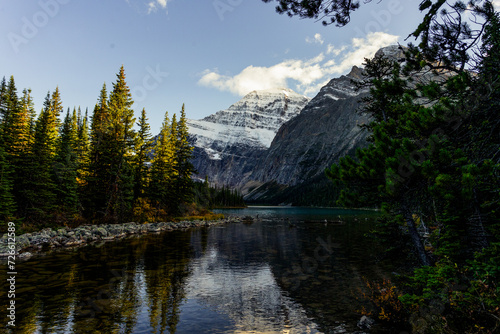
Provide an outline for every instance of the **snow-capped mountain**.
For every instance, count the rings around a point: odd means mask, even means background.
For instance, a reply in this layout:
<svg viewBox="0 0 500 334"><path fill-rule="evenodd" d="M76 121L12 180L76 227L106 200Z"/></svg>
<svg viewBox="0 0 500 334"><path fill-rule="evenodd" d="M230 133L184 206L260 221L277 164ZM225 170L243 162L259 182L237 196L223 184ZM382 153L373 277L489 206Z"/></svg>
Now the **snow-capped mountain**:
<svg viewBox="0 0 500 334"><path fill-rule="evenodd" d="M211 181L218 184L235 185L239 180L240 176L251 170L257 157L270 146L272 141L281 125L298 115L310 99L287 88L277 88L267 90L253 91L231 106L226 110L222 110L201 120L188 120L191 144L195 146L193 163L200 176L208 175Z"/></svg>
<svg viewBox="0 0 500 334"><path fill-rule="evenodd" d="M250 174L246 175L238 186L246 192L245 189L255 188L255 192L246 199L255 199L262 195L262 188L259 192L258 186L268 183L282 185L286 187L300 184L312 178L323 174L325 169L345 155L353 155L357 148L366 145L367 132L362 130L359 125L368 123L370 119L367 115L357 112L360 98L366 94L366 90L357 90L355 83L363 78L363 70L354 66L349 74L337 78L331 79L307 105L298 116L285 123L277 133L269 149L263 154Z"/></svg>

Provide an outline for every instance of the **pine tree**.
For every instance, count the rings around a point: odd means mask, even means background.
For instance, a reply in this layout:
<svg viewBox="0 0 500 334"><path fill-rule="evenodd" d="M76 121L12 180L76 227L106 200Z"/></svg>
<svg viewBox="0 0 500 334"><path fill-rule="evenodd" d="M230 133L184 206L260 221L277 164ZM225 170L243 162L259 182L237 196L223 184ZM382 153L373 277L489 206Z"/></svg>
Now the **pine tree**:
<svg viewBox="0 0 500 334"><path fill-rule="evenodd" d="M5 77L3 77L1 82L0 83L0 123L4 123L3 122L5 118L6 104L6 97L7 85Z"/></svg>
<svg viewBox="0 0 500 334"><path fill-rule="evenodd" d="M110 171L111 157L107 154L111 142L111 138L108 129L108 124L110 120L108 105L108 98L106 84L103 84L97 103L94 109L91 124L91 129L89 153L89 161L86 170L87 174L85 180L84 195L82 198L86 212L84 213L90 220L102 218L105 214L108 190L110 187Z"/></svg>
<svg viewBox="0 0 500 334"><path fill-rule="evenodd" d="M157 219L164 215L170 213L174 210L174 200L173 196L175 183L176 173L175 148L172 139L172 127L168 116L168 112L166 112L160 133L157 138L154 150L154 155L151 166L151 178L148 193L156 209Z"/></svg>
<svg viewBox="0 0 500 334"><path fill-rule="evenodd" d="M190 145L188 141L189 134L186 122L185 108L184 103L182 106L180 119L177 125L177 132L176 153L178 177L177 180L178 197L180 202L191 202L193 199L193 182L191 177L194 172L194 167L191 161L192 157L193 146Z"/></svg>
<svg viewBox="0 0 500 334"><path fill-rule="evenodd" d="M12 193L12 187L13 183L12 176L12 169L8 162L8 160L4 149L3 136L1 128L0 129L0 222L4 222L8 221L12 219L15 212L15 206L14 197Z"/></svg>
<svg viewBox="0 0 500 334"><path fill-rule="evenodd" d="M59 212L68 215L74 215L77 211L78 200L77 187L77 144L78 135L76 109L70 117L69 108L61 128L58 140L57 150L55 159L54 168L56 183L56 188L57 204L59 208Z"/></svg>
<svg viewBox="0 0 500 334"><path fill-rule="evenodd" d="M34 141L35 128L36 118L36 112L34 106L33 99L31 95L31 89L23 89L23 96L21 100L21 104L23 111L27 116L27 144L28 152L30 151L33 145Z"/></svg>
<svg viewBox="0 0 500 334"><path fill-rule="evenodd" d="M17 90L13 76L11 76L4 95L3 126L3 132L6 151L9 157L13 159L20 156L27 149L29 137L29 118L28 109L23 108L22 101L18 99Z"/></svg>
<svg viewBox="0 0 500 334"><path fill-rule="evenodd" d="M132 165L135 134L133 127L135 121L133 111L131 107L133 103L130 91L125 81L125 75L123 65L117 75L117 80L113 85L113 90L107 99L106 85L103 85L92 119L90 143L90 158L86 189L86 198L87 216L98 219L102 218L112 221L123 221L131 212L133 200L133 170Z"/></svg>
<svg viewBox="0 0 500 334"><path fill-rule="evenodd" d="M88 169L90 161L90 141L89 137L88 114L87 110L82 118L80 107L78 108L77 123L77 145L76 149L77 159L77 183L82 189L85 187L88 176Z"/></svg>
<svg viewBox="0 0 500 334"><path fill-rule="evenodd" d="M22 189L22 195L23 201L20 208L21 213L28 216L31 220L38 221L46 219L55 212L56 204L56 196L57 186L55 182L54 166L57 149L59 126L59 116L62 110L62 106L58 87L50 97L50 92L45 99L44 106L36 122L33 148L30 154L30 163L27 167L28 171L26 181Z"/></svg>
<svg viewBox="0 0 500 334"><path fill-rule="evenodd" d="M28 143L28 115L22 107L21 102L18 97L14 78L12 75L7 85L3 81L0 95L2 96L2 122L1 127L2 139L6 163L10 168L9 176L12 188L12 193L16 199L20 196L17 194L22 177L20 171L23 165L23 156L27 149Z"/></svg>
<svg viewBox="0 0 500 334"><path fill-rule="evenodd" d="M106 216L111 219L121 221L129 215L132 208L133 200L133 180L132 157L136 133L133 129L135 119L132 107L133 102L129 88L126 83L125 78L124 67L122 66L117 76L117 80L113 85L113 90L110 95L108 103L110 121L108 124L111 138L109 155L111 159L111 182L109 192L107 197Z"/></svg>
<svg viewBox="0 0 500 334"><path fill-rule="evenodd" d="M138 199L144 195L144 191L147 187L148 171L148 164L150 160L150 156L152 147L152 139L149 125L145 109L143 109L140 117L137 123L139 129L137 133L135 145L134 168L134 199Z"/></svg>

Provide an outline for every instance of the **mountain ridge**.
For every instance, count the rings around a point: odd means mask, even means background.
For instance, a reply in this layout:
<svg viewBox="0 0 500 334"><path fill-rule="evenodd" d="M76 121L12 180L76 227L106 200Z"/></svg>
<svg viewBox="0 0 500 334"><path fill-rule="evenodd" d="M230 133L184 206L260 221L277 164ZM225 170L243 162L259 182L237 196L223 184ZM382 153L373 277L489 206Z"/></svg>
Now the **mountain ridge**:
<svg viewBox="0 0 500 334"><path fill-rule="evenodd" d="M227 109L219 111L200 120L187 120L190 134L189 140L194 147L194 156L193 163L200 177L209 176L211 182L220 185L236 186L241 181L241 175L248 173L253 167L258 158L270 145L276 133L283 123L298 115L310 99L286 88L274 88L266 90L255 90L247 94L243 98L232 105Z"/></svg>

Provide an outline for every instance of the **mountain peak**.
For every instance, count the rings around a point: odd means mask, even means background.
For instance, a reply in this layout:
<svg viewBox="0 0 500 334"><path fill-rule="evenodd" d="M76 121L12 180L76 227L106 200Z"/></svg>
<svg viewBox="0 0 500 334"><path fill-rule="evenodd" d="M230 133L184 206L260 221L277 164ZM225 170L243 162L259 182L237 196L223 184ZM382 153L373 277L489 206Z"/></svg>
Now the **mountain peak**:
<svg viewBox="0 0 500 334"><path fill-rule="evenodd" d="M405 48L399 45L390 45L380 49L375 53L375 57L384 57L390 60L394 60L398 61L405 58L404 53Z"/></svg>
<svg viewBox="0 0 500 334"><path fill-rule="evenodd" d="M249 93L225 110L221 110L200 120L188 120L189 131L193 140L194 146L205 151L211 159L218 160L235 153L236 149L240 151L245 147L265 149L269 147L276 133L283 123L298 115L305 105L309 102L309 98L301 95L288 88L273 88L264 90L256 90Z"/></svg>
<svg viewBox="0 0 500 334"><path fill-rule="evenodd" d="M274 88L265 89L259 90L254 90L244 96L243 99L249 98L253 98L253 96L276 96L283 95L287 97L289 96L302 97L304 96L296 92L289 88L281 87L276 87Z"/></svg>
<svg viewBox="0 0 500 334"><path fill-rule="evenodd" d="M359 66L354 65L351 70L349 74L345 75L348 77L353 79L362 80L364 75L364 73L363 69L358 67Z"/></svg>

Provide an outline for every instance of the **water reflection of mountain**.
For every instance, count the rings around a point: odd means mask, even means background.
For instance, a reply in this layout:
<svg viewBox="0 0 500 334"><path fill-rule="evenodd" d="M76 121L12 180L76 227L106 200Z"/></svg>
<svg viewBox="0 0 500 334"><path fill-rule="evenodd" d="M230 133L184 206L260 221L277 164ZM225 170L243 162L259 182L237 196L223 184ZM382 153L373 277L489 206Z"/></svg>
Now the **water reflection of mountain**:
<svg viewBox="0 0 500 334"><path fill-rule="evenodd" d="M288 329L290 333L317 333L315 324L309 319L301 306L285 295L276 282L269 266L264 263L241 266L235 265L223 258L216 248L210 248L206 254L191 263L191 275L188 280L187 291L188 296L203 304L208 305L213 309L228 316L232 321L237 332L269 333L278 332Z"/></svg>
<svg viewBox="0 0 500 334"><path fill-rule="evenodd" d="M348 224L337 226L324 226L324 224L297 224L292 226L286 222L258 221L250 225L233 225L213 230L205 236L204 247L208 247L203 254L200 236L192 234L191 244L197 259L190 264L191 275L188 281L188 295L218 309L247 328L257 323L265 328L275 328L280 326L318 324L318 329L327 332L341 323L347 321L346 328L352 327L359 318L357 311L361 309L361 300L357 299L364 287L363 277L370 278L383 275L370 257L370 243L360 241L369 226L352 221Z"/></svg>

